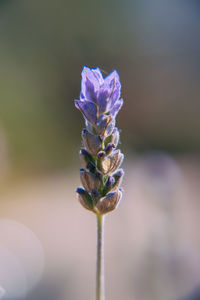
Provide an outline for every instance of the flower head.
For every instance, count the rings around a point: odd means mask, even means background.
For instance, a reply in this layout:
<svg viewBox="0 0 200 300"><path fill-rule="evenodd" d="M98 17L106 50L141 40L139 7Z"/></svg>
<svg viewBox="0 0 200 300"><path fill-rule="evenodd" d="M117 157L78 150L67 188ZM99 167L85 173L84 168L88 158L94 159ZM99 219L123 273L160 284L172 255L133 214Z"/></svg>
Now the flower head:
<svg viewBox="0 0 200 300"><path fill-rule="evenodd" d="M121 90L121 85L118 73L114 71L106 77L104 78L99 68L93 69L87 68L89 67L84 67L81 74L82 75L81 88L80 99L75 101L75 106L81 111L84 116L86 120L94 126L97 124L99 117L105 114L110 115L115 118L123 103L123 99L120 98Z"/></svg>
<svg viewBox="0 0 200 300"><path fill-rule="evenodd" d="M116 120L116 116L124 101L120 98L121 90L121 85L118 74L115 70L104 79L99 68L91 69L84 67L82 73L80 100L75 100L75 105L82 113L85 119L86 127L82 132L82 139L84 147L80 152L80 157L83 163L84 168L80 169L80 178L84 188L78 188L77 191L80 203L87 209L101 215L108 213L115 209L119 204L123 191L119 188L124 174L123 170L119 168L123 161L124 157L120 150L116 150L120 137L119 130L115 126Z"/></svg>

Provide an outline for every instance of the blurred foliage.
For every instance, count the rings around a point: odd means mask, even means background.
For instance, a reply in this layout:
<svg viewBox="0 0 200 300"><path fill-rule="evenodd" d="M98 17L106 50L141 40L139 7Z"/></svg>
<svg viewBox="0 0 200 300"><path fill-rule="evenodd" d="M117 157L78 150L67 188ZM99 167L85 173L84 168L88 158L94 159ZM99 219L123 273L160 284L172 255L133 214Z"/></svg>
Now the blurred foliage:
<svg viewBox="0 0 200 300"><path fill-rule="evenodd" d="M0 0L0 59L1 63L0 74L0 127L6 137L11 165L18 169L36 171L63 168L77 159L76 153L80 145L80 131L83 125L82 117L74 107L73 99L79 95L80 83L80 72L84 64L93 67L98 66L108 72L117 69L120 74L122 83L122 95L125 99L125 105L118 118L118 125L122 130L122 142L130 149L138 151L145 149L159 149L182 152L199 150L200 146L199 130L200 126L199 112L200 106L199 97L200 93L199 80L200 71L199 64L200 53L199 30L199 6L197 1L140 1L124 0L95 1L87 0L66 1L62 0L25 1Z"/></svg>

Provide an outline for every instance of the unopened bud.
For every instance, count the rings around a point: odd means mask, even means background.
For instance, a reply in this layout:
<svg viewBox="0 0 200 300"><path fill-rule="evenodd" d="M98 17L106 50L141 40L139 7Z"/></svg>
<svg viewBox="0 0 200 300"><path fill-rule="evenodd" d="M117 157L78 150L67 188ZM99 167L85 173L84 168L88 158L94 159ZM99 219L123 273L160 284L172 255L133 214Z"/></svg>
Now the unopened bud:
<svg viewBox="0 0 200 300"><path fill-rule="evenodd" d="M124 176L124 170L123 169L119 169L118 171L113 174L113 177L118 178L122 178L120 177Z"/></svg>
<svg viewBox="0 0 200 300"><path fill-rule="evenodd" d="M92 162L94 164L95 161L94 160L93 156L84 148L83 147L80 151L79 156L80 154L80 158L83 163L84 166L88 165L87 164L87 163Z"/></svg>
<svg viewBox="0 0 200 300"><path fill-rule="evenodd" d="M93 202L95 206L98 201L100 197L100 196L99 192L95 189L93 190L92 190L91 194L93 201Z"/></svg>
<svg viewBox="0 0 200 300"><path fill-rule="evenodd" d="M95 189L93 189L91 193L92 196L95 197L99 197L99 194L97 190Z"/></svg>
<svg viewBox="0 0 200 300"><path fill-rule="evenodd" d="M96 207L101 215L105 214L112 211L117 208L118 205L120 201L122 196L122 192L119 190L115 191L117 192L112 192L108 194L107 195L107 196L101 199L97 202Z"/></svg>
<svg viewBox="0 0 200 300"><path fill-rule="evenodd" d="M112 187L112 190L114 190L118 188L120 186L123 179L124 173L123 169L119 169L116 173L113 174L113 177L115 181Z"/></svg>
<svg viewBox="0 0 200 300"><path fill-rule="evenodd" d="M102 194L104 196L109 192L112 190L113 185L115 182L115 181L114 177L110 176L108 176L108 178L104 186Z"/></svg>
<svg viewBox="0 0 200 300"><path fill-rule="evenodd" d="M98 160L97 161L97 167L101 172L102 170L102 162L105 157L106 157L106 153L104 151L100 151L97 156Z"/></svg>
<svg viewBox="0 0 200 300"><path fill-rule="evenodd" d="M112 132L112 134L107 137L104 142L104 143L106 147L109 143L113 143L115 147L116 148L119 142L119 140L120 136L119 131L117 127L115 127Z"/></svg>
<svg viewBox="0 0 200 300"><path fill-rule="evenodd" d="M100 136L104 136L104 134L109 123L112 119L112 116L110 115L106 116L108 115L100 115L100 116L97 121L96 130L98 135Z"/></svg>
<svg viewBox="0 0 200 300"><path fill-rule="evenodd" d="M109 176L106 182L106 186L110 188L111 188L115 181L114 177L110 176Z"/></svg>
<svg viewBox="0 0 200 300"><path fill-rule="evenodd" d="M93 203L92 198L86 190L82 188L77 188L76 193L77 191L79 200L83 207L89 210L93 210Z"/></svg>
<svg viewBox="0 0 200 300"><path fill-rule="evenodd" d="M116 121L114 117L108 124L105 131L104 136L108 136L111 135L115 126Z"/></svg>
<svg viewBox="0 0 200 300"><path fill-rule="evenodd" d="M104 158L101 163L101 170L103 173L104 174L112 173L116 171L119 167L121 164L123 160L124 156L121 152L120 150L117 150L112 153L112 154L107 157Z"/></svg>
<svg viewBox="0 0 200 300"><path fill-rule="evenodd" d="M101 146L102 143L100 137L91 133L86 129L83 129L82 133L82 137L85 148L86 146L87 151L93 155L97 155L98 151L100 150Z"/></svg>
<svg viewBox="0 0 200 300"><path fill-rule="evenodd" d="M94 189L98 189L100 185L100 181L98 177L97 178L96 174L91 173L83 169L81 169L80 172L81 181L83 185L84 188L89 192L90 192Z"/></svg>
<svg viewBox="0 0 200 300"><path fill-rule="evenodd" d="M107 155L111 154L113 150L115 147L116 146L112 143L109 143L106 148L105 151Z"/></svg>
<svg viewBox="0 0 200 300"><path fill-rule="evenodd" d="M88 162L88 163L86 167L91 173L95 173L96 169L95 165L91 162Z"/></svg>
<svg viewBox="0 0 200 300"><path fill-rule="evenodd" d="M119 131L117 127L116 126L113 130L112 135L111 133L112 141L112 142L115 146L116 148L119 142L120 135Z"/></svg>
<svg viewBox="0 0 200 300"><path fill-rule="evenodd" d="M105 157L106 155L107 154L103 151L101 151L99 152L97 157L99 158L97 159L101 159Z"/></svg>

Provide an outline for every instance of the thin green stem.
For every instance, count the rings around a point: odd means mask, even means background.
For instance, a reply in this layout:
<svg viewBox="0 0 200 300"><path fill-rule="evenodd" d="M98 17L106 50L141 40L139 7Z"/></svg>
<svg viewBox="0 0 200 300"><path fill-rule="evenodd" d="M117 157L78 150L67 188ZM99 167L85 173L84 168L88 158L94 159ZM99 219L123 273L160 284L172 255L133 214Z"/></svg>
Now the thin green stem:
<svg viewBox="0 0 200 300"><path fill-rule="evenodd" d="M104 272L104 216L102 215L97 214L97 260L96 279L96 300L105 300L105 294L104 287L105 283Z"/></svg>

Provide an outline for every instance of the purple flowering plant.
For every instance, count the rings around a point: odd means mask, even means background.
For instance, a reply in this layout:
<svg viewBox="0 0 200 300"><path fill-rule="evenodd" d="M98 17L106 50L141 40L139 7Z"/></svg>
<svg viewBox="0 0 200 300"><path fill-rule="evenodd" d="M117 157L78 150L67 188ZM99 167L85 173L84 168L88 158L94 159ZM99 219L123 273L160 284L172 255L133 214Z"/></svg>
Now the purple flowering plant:
<svg viewBox="0 0 200 300"><path fill-rule="evenodd" d="M83 147L80 151L80 157L84 167L80 169L80 176L83 187L77 189L78 196L79 200L83 207L91 211L97 215L97 269L96 300L101 300L105 299L104 286L103 245L104 215L116 209L122 196L122 191L120 187L124 172L120 167L124 157L120 150L116 149L119 143L120 135L118 128L115 126L116 122L116 117L123 104L123 100L121 97L121 85L118 73L114 71L104 78L99 68L93 69L84 66L82 73L80 99L75 101L75 105L81 112L85 120L85 124L86 128L83 129L82 134Z"/></svg>

